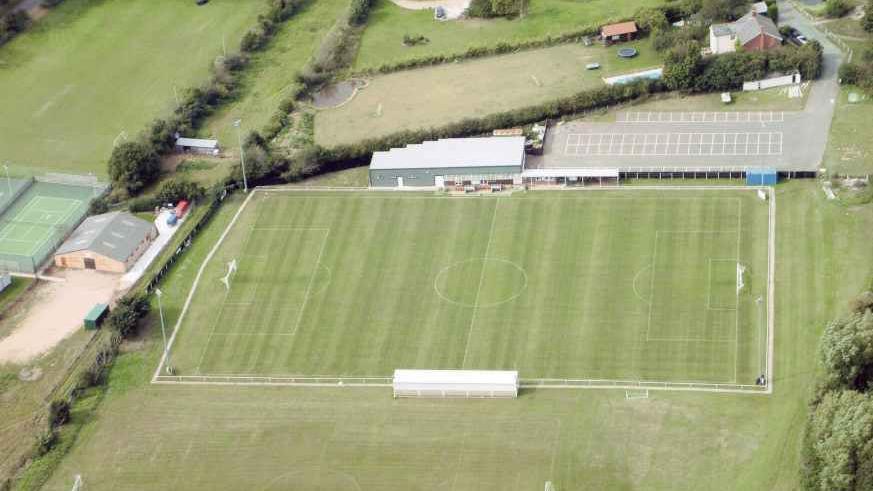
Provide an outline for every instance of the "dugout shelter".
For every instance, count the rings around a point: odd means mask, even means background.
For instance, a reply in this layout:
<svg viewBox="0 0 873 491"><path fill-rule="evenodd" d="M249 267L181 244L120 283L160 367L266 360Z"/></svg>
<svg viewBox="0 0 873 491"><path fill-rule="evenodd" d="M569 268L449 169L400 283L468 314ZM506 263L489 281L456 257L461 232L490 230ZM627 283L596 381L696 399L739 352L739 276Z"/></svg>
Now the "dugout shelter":
<svg viewBox="0 0 873 491"><path fill-rule="evenodd" d="M393 381L394 397L445 398L516 398L518 393L518 371L478 370L427 370L397 369L394 373Z"/></svg>

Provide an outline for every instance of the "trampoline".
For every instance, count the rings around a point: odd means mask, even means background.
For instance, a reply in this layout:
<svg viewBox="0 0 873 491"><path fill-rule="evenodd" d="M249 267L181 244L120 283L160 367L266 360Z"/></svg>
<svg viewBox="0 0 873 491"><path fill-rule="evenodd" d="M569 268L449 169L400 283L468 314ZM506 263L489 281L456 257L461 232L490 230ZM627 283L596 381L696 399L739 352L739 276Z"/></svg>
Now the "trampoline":
<svg viewBox="0 0 873 491"><path fill-rule="evenodd" d="M618 56L622 58L630 58L634 57L638 54L638 50L635 48L622 48L618 50Z"/></svg>

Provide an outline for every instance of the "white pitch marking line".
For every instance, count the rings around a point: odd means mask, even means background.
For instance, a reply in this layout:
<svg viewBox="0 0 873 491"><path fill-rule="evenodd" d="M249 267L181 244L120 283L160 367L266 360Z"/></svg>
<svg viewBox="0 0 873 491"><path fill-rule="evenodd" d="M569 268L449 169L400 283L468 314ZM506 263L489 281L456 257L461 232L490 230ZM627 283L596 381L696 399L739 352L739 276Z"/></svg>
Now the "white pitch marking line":
<svg viewBox="0 0 873 491"><path fill-rule="evenodd" d="M465 368L466 364L474 325L478 308L478 304L485 275L485 267L486 261L483 261L483 265L481 271L476 295L473 304L473 311L471 315L471 320L468 329L467 338L465 344L464 356L462 361L461 368ZM484 255L484 259L488 258L490 248L493 238L496 221L498 206L501 200L498 198L495 203L494 210L492 217L488 240L486 244L486 249Z"/></svg>
<svg viewBox="0 0 873 491"><path fill-rule="evenodd" d="M330 229L327 229L322 242L315 264L304 294L304 300L299 310L299 313L294 328L290 334L296 334L297 330L298 330L311 294L312 286L318 273L319 266L320 266L324 251L330 235Z"/></svg>
<svg viewBox="0 0 873 491"><path fill-rule="evenodd" d="M738 342L739 332L739 289L736 290L736 301L735 306L736 310L735 319L735 356L734 379L734 383L737 383L738 375L738 358L739 346ZM742 201L737 197L738 216L737 235L737 250L736 261L739 268L740 261L742 228Z"/></svg>

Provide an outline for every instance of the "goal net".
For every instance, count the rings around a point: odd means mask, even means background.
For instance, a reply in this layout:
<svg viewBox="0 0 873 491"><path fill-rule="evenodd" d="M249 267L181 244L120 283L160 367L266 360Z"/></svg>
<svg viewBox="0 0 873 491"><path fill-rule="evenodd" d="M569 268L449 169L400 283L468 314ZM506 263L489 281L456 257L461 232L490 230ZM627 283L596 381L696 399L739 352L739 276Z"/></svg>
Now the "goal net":
<svg viewBox="0 0 873 491"><path fill-rule="evenodd" d="M744 288L745 284L744 282L745 278L745 274L746 268L741 263L737 263L737 277L736 281L737 289L737 294Z"/></svg>
<svg viewBox="0 0 873 491"><path fill-rule="evenodd" d="M630 389L626 391L626 400L634 400L649 399L649 393L648 389Z"/></svg>

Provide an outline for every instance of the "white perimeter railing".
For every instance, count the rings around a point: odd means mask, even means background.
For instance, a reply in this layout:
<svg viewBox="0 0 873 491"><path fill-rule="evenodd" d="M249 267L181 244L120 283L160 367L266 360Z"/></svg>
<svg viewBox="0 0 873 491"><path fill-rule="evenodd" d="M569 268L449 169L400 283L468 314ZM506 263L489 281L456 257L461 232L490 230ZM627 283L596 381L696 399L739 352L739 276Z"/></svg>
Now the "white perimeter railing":
<svg viewBox="0 0 873 491"><path fill-rule="evenodd" d="M166 375L159 375L153 378L153 383L185 384L242 385L272 385L295 386L311 386L334 387L340 386L377 387L392 387L392 377L350 377L276 376L214 375L186 375L182 376Z"/></svg>
<svg viewBox="0 0 873 491"><path fill-rule="evenodd" d="M636 389L678 391L702 391L740 393L757 393L766 394L771 392L769 386L721 383L691 382L644 381L624 380L578 379L520 379L520 388L525 389L554 388L577 389Z"/></svg>

